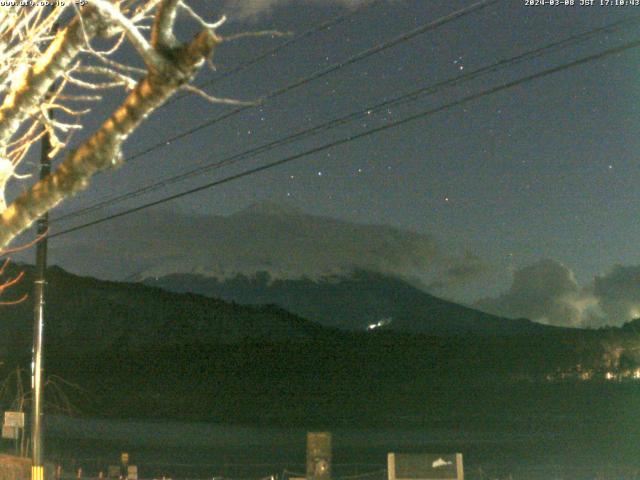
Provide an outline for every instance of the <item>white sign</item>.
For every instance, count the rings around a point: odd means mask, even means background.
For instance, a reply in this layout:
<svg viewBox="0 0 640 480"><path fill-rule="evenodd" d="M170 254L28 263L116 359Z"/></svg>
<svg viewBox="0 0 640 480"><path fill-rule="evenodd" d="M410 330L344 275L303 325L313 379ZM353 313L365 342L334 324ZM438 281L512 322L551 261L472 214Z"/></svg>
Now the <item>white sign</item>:
<svg viewBox="0 0 640 480"><path fill-rule="evenodd" d="M127 476L128 480L138 480L138 471L137 466L133 465L129 465L127 468Z"/></svg>
<svg viewBox="0 0 640 480"><path fill-rule="evenodd" d="M17 439L18 437L18 428L14 427L9 427L5 425L5 426L2 427L2 438L7 439Z"/></svg>
<svg viewBox="0 0 640 480"><path fill-rule="evenodd" d="M19 412L5 411L4 416L4 426L7 427L24 428L24 412Z"/></svg>
<svg viewBox="0 0 640 480"><path fill-rule="evenodd" d="M464 474L462 454L458 453L452 454L416 454L388 453L388 480L464 480Z"/></svg>

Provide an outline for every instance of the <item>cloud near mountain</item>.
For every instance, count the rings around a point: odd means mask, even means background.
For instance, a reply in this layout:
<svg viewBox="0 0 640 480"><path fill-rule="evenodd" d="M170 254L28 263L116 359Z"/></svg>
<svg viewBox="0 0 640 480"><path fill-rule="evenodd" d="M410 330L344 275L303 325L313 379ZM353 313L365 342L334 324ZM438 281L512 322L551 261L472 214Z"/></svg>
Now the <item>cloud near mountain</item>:
<svg viewBox="0 0 640 480"><path fill-rule="evenodd" d="M477 302L476 306L488 312L499 312L503 315L516 318L523 317L549 324L579 326L583 321L583 312L578 306L582 299L581 290L575 279L573 272L560 263L550 260L543 260L535 264L523 268L515 272L512 285L507 292L495 298L487 298Z"/></svg>
<svg viewBox="0 0 640 480"><path fill-rule="evenodd" d="M640 317L640 266L626 266L616 265L605 275L597 276L591 288L594 296L598 299L600 307L604 316L608 319L619 319L626 321Z"/></svg>
<svg viewBox="0 0 640 480"><path fill-rule="evenodd" d="M51 242L51 260L74 272L112 279L160 277L172 273L190 273L224 278L241 274L251 275L265 270L274 278L314 278L365 270L421 281L423 285L431 283L447 286L471 279L481 270L481 262L470 254L453 255L444 251L439 243L430 236L385 226L356 224L330 218L311 215L281 205L259 204L229 216L194 216L159 210L150 211L104 224L83 232L82 236L66 239L64 243ZM109 245L97 253L94 246L98 245Z"/></svg>
<svg viewBox="0 0 640 480"><path fill-rule="evenodd" d="M583 288L578 284L572 271L564 265L553 260L545 259L516 271L514 275L512 284L508 291L497 297L479 300L474 306L490 313L510 317L524 317L544 323L566 326L587 327L599 327L605 325L619 325L640 317L640 266L614 266L608 273L596 277L591 285Z"/></svg>
<svg viewBox="0 0 640 480"><path fill-rule="evenodd" d="M432 293L446 296L458 286L490 277L492 268L487 260L470 252L452 253L447 243L430 236L386 226L357 224L321 216L311 215L282 205L262 203L228 216L187 215L158 209L136 214L83 231L81 235L65 237L50 242L50 263L58 264L74 273L115 280L155 278L177 273L196 274L224 279L241 274L251 276L258 272L268 272L272 279L314 279L364 270L403 278ZM503 294L477 301L475 307L498 316L529 319L553 325L598 327L604 325L619 325L640 316L640 266L615 266L586 286L579 286L571 269L555 260L542 260L515 272L511 287Z"/></svg>

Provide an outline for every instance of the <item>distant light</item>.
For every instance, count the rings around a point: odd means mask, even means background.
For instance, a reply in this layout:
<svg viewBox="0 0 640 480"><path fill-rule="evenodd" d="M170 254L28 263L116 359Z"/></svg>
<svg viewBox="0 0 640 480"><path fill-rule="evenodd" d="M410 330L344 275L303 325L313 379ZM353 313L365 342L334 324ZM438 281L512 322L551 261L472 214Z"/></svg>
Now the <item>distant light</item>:
<svg viewBox="0 0 640 480"><path fill-rule="evenodd" d="M388 318L384 318L379 321L375 323L370 324L367 326L367 330L370 331L386 326L393 322L393 318L391 317L386 317Z"/></svg>

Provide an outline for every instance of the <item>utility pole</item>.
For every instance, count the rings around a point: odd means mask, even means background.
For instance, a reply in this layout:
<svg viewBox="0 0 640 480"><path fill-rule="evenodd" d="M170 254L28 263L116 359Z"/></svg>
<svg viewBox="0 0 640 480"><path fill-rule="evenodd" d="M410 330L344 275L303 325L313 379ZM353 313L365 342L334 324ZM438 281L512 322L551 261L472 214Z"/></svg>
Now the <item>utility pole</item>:
<svg viewBox="0 0 640 480"><path fill-rule="evenodd" d="M48 213L45 213L37 222L37 235L39 239L36 248L36 260L34 290L34 328L32 370L32 400L31 433L32 457L32 471L31 480L44 480L43 447L43 352L44 318L47 254L47 242L46 233L48 229ZM51 172L51 159L49 155L52 150L49 134L45 133L42 137L40 167L40 179L46 177Z"/></svg>

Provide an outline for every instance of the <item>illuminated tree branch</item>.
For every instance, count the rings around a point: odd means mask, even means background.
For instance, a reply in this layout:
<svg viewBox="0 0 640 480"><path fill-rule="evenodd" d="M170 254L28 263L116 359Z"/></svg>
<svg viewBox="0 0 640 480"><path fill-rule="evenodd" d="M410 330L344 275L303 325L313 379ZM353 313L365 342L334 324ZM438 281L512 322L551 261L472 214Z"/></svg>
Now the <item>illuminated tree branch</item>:
<svg viewBox="0 0 640 480"><path fill-rule="evenodd" d="M96 172L117 166L122 162L122 144L138 127L143 120L178 90L186 88L214 103L246 104L238 101L210 95L188 86L198 70L211 56L216 46L228 39L218 35L215 30L225 22L225 17L209 23L181 0L94 0L77 12L70 21L53 35L49 33L54 23L62 17L62 7L36 13L34 9L0 9L0 74L6 71L7 75L0 78L0 92L6 92L0 108L0 249L6 246L40 217L68 197L87 187L91 178ZM99 101L101 97L94 92L118 87L128 92L122 103L101 126L74 150L67 153L62 161L50 175L22 192L5 208L4 194L6 183L13 178L18 178L15 169L34 143L46 132L50 135L56 153L66 147L69 135L83 127L81 117L89 112L91 108L78 108L69 103ZM173 31L178 12L183 13L202 30L189 42L181 44ZM110 56L126 41L133 46L145 65L145 69L115 61ZM96 37L115 38L115 44L107 50L99 51L90 44ZM152 22L148 41L144 33L148 20ZM257 32L249 35L275 35L279 32ZM59 111L61 118L50 116L53 110ZM26 42L28 48L17 48Z"/></svg>
<svg viewBox="0 0 640 480"><path fill-rule="evenodd" d="M5 276L6 270L10 263L10 258L7 256L0 266L0 298L6 290L16 285L24 278L25 272L21 271L16 275L6 279L1 279ZM0 251L0 257L26 250L43 240L47 234L46 232L38 236L32 241L14 248L7 249ZM17 299L7 300L0 300L0 305L4 306L9 305L15 305L23 302L29 297L26 293Z"/></svg>

